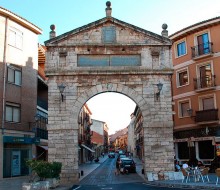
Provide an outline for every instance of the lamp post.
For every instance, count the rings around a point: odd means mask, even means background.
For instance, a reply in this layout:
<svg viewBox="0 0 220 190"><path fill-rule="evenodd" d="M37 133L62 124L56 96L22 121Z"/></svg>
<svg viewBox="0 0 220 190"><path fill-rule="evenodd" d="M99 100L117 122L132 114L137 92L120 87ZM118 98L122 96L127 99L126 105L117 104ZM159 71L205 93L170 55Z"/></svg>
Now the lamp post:
<svg viewBox="0 0 220 190"><path fill-rule="evenodd" d="M156 93L156 99L159 100L161 89L162 91L163 84L159 82L157 85L156 83L156 85L158 89L157 88L158 91Z"/></svg>
<svg viewBox="0 0 220 190"><path fill-rule="evenodd" d="M66 86L62 83L63 84L58 85L58 88L60 92L61 96L61 99L63 103L64 97L63 93Z"/></svg>

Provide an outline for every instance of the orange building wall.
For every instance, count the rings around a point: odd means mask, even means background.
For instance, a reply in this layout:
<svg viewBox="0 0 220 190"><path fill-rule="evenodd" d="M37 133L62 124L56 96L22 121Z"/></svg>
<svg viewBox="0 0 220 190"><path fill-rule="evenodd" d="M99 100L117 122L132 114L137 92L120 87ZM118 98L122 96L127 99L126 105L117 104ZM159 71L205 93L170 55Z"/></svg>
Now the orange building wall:
<svg viewBox="0 0 220 190"><path fill-rule="evenodd" d="M174 68L175 70L172 78L173 88L173 93L175 105L174 106L174 112L176 113L174 116L174 125L175 125L174 129L182 128L181 127L181 126L185 128L186 127L190 125L194 125L195 123L193 119L189 117L179 118L178 113L178 101L181 100L190 98L191 100L191 106L195 112L199 110L199 108L198 97L207 94L211 94L215 93L216 97L216 101L217 107L220 107L220 93L219 89L220 83L220 59L219 55L215 55L195 60L192 59L192 54L191 47L195 46L194 40L195 36L196 33L194 33L181 38L180 40L184 38L186 39L187 50L187 54L181 57L177 58L175 56L175 41L172 48L172 50L173 56L172 54ZM204 63L211 60L213 63L213 67L214 73L216 76L215 81L216 85L216 89L214 90L210 90L202 92L195 92L194 87L193 78L196 78L196 65L202 63ZM210 27L210 28L203 30L205 31L209 31L209 33L211 37L211 42L213 42L213 52L216 53L220 54L220 23L219 25ZM189 85L182 87L177 88L177 86L176 71L183 68L185 68L188 67L189 75ZM184 96L180 98L176 99L175 100L175 96L180 95L185 93L189 93L191 95L189 96ZM177 66L181 64L186 64L186 66L179 68L175 69L176 65ZM220 112L218 112L219 117L220 119Z"/></svg>

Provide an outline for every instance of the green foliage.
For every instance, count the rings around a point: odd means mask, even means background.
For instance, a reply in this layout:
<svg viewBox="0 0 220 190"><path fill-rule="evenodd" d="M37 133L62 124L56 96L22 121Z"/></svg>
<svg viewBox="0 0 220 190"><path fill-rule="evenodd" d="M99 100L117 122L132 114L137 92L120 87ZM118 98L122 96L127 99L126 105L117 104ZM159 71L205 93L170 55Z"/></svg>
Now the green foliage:
<svg viewBox="0 0 220 190"><path fill-rule="evenodd" d="M61 174L62 163L58 162L52 162L52 163L40 160L29 160L27 161L26 162L28 167L29 167L33 170L31 171L35 171L42 181L43 180L47 178L59 178L60 172Z"/></svg>

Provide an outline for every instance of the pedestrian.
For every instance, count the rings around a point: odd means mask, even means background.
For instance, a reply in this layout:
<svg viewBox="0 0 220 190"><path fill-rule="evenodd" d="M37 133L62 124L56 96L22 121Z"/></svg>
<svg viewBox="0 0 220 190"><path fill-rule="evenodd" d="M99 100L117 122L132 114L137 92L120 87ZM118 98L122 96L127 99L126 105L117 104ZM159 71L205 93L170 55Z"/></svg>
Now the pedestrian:
<svg viewBox="0 0 220 190"><path fill-rule="evenodd" d="M102 154L102 155L104 159L104 155L105 155L103 151Z"/></svg>
<svg viewBox="0 0 220 190"><path fill-rule="evenodd" d="M99 158L98 157L93 161L98 162L99 162Z"/></svg>
<svg viewBox="0 0 220 190"><path fill-rule="evenodd" d="M120 165L121 163L120 158L117 158L116 163L116 168L115 175L119 175L120 173Z"/></svg>

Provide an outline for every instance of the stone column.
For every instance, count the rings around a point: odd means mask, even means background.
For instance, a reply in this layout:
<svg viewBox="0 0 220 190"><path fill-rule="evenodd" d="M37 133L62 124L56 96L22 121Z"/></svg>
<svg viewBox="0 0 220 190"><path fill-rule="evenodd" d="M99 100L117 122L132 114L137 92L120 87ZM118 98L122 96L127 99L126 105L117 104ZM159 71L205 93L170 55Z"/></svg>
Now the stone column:
<svg viewBox="0 0 220 190"><path fill-rule="evenodd" d="M48 158L50 162L54 161L63 163L62 164L61 179L61 183L64 184L74 184L79 182L78 173L78 130L70 129L63 129L51 130L51 128L48 132L49 145L48 152Z"/></svg>

